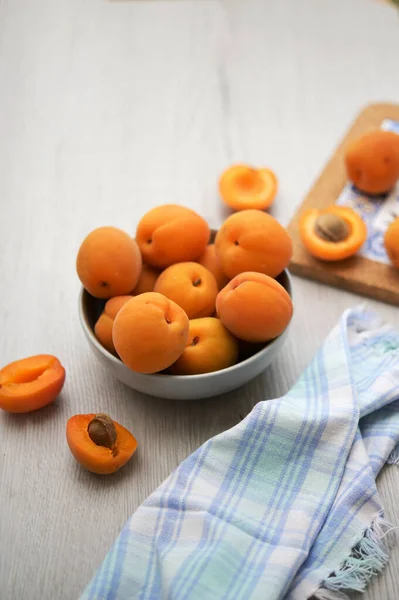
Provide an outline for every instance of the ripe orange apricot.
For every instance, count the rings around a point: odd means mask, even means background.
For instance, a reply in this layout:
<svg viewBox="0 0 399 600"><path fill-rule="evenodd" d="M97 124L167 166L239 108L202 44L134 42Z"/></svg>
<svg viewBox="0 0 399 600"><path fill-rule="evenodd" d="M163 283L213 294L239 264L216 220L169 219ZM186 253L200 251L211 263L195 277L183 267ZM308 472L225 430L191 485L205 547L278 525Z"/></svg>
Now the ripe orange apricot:
<svg viewBox="0 0 399 600"><path fill-rule="evenodd" d="M94 332L97 338L104 347L112 354L116 355L116 351L112 339L112 330L115 317L123 305L134 296L125 295L123 296L117 296L107 301L105 305L103 313L101 314L94 327Z"/></svg>
<svg viewBox="0 0 399 600"><path fill-rule="evenodd" d="M184 352L172 366L171 369L172 374L181 375L188 375L206 373L212 372L229 367L236 363L238 356L238 342L234 336L225 328L219 319L211 317L190 320L188 339Z"/></svg>
<svg viewBox="0 0 399 600"><path fill-rule="evenodd" d="M163 271L157 280L154 291L164 295L178 304L186 313L189 319L210 316L215 313L215 302L218 291L218 287L215 279L211 272L201 265L193 262L185 262L172 265Z"/></svg>
<svg viewBox="0 0 399 600"><path fill-rule="evenodd" d="M365 223L361 218L352 208L333 205L323 210L313 209L306 210L300 220L299 227L299 231L303 244L312 255L321 260L328 261L336 261L345 259L356 253L364 243L367 237L367 229Z"/></svg>
<svg viewBox="0 0 399 600"><path fill-rule="evenodd" d="M187 340L189 323L188 318L183 309L174 302L161 294L150 292L134 297L121 308L114 321L113 330L113 340L115 348L123 362L134 371L142 373L153 373L161 371L167 368L176 361L183 351Z"/></svg>
<svg viewBox="0 0 399 600"><path fill-rule="evenodd" d="M223 224L217 233L215 241L216 254L220 261L223 271L230 279L241 273L247 271L257 271L274 278L281 273L288 264L292 255L292 242L286 230L270 215L258 210L244 210L229 216Z"/></svg>
<svg viewBox="0 0 399 600"><path fill-rule="evenodd" d="M399 216L391 222L386 231L384 238L384 243L388 256L391 261L393 265L399 268Z"/></svg>
<svg viewBox="0 0 399 600"><path fill-rule="evenodd" d="M137 283L134 289L131 293L135 296L143 293L152 292L154 289L155 283L160 274L161 271L154 268L144 263L142 267L141 274Z"/></svg>
<svg viewBox="0 0 399 600"><path fill-rule="evenodd" d="M284 288L274 279L258 272L247 272L238 275L218 294L216 302L217 313L221 321L230 332L240 339L249 342L266 342L280 335L288 325L292 317L293 309L291 298Z"/></svg>
<svg viewBox="0 0 399 600"><path fill-rule="evenodd" d="M73 456L85 469L98 474L112 474L127 463L137 449L137 442L135 438L128 430L105 414L99 414L79 414L72 417L68 420L66 430L67 442Z"/></svg>
<svg viewBox="0 0 399 600"><path fill-rule="evenodd" d="M195 260L200 256L209 240L210 230L206 221L191 209L178 205L169 204L156 207L145 214L140 221L137 228L136 239L141 251L144 261L148 264L158 268L164 268L174 263Z"/></svg>
<svg viewBox="0 0 399 600"><path fill-rule="evenodd" d="M228 283L229 279L224 273L221 267L220 261L216 255L215 246L214 244L208 244L205 249L201 256L199 257L198 262L211 272L215 278L220 291Z"/></svg>
<svg viewBox="0 0 399 600"><path fill-rule="evenodd" d="M85 239L79 249L76 265L78 275L84 287L92 296L105 299L130 293L137 283L142 269L142 259L137 243L126 232L114 227L101 227L91 232Z"/></svg>
<svg viewBox="0 0 399 600"><path fill-rule="evenodd" d="M51 355L37 355L10 363L0 371L0 408L8 412L17 413L24 413L39 409L53 402L61 392L65 379L65 370L58 359Z"/></svg>
<svg viewBox="0 0 399 600"><path fill-rule="evenodd" d="M399 135L391 131L375 130L362 136L351 143L347 149L345 155L345 163L348 176L359 190L365 193L374 195L387 193L393 188L399 177Z"/></svg>
<svg viewBox="0 0 399 600"><path fill-rule="evenodd" d="M219 188L220 194L223 200L227 205L235 210L256 209L262 210L267 208L273 203L277 190L277 179L273 171L267 168L257 169L242 164L229 167L222 175L219 182Z"/></svg>

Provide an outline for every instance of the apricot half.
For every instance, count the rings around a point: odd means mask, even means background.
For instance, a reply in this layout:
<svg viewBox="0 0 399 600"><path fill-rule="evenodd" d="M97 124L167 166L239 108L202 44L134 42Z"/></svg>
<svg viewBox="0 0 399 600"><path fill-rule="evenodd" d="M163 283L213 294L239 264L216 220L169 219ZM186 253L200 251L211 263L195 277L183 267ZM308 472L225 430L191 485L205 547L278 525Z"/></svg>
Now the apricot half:
<svg viewBox="0 0 399 600"><path fill-rule="evenodd" d="M134 371L142 373L153 373L164 370L177 360L183 351L187 341L189 324L188 318L183 309L174 302L161 294L153 292L149 292L132 298L121 309L114 320L113 331L113 343L118 354L124 363Z"/></svg>
<svg viewBox="0 0 399 600"><path fill-rule="evenodd" d="M221 321L230 332L240 339L249 342L265 342L275 338L283 332L291 320L293 309L291 298L284 288L274 279L261 273L253 272L246 272L237 276L218 294L216 302L217 313Z"/></svg>
<svg viewBox="0 0 399 600"><path fill-rule="evenodd" d="M215 302L218 291L217 283L213 275L203 266L194 262L176 263L165 269L158 279L155 286L154 291L164 295L178 304L186 313L189 319L210 316L215 313Z"/></svg>
<svg viewBox="0 0 399 600"><path fill-rule="evenodd" d="M171 370L173 374L182 375L188 375L206 373L212 372L232 366L237 361L238 355L238 342L234 336L226 329L219 319L211 317L190 320L189 327L189 331L187 343L183 353L172 366Z"/></svg>
<svg viewBox="0 0 399 600"><path fill-rule="evenodd" d="M367 229L365 224L361 217L351 208L333 205L324 210L311 209L305 212L300 219L299 230L303 244L312 255L321 260L328 261L336 261L345 259L353 255L361 248L367 237Z"/></svg>
<svg viewBox="0 0 399 600"><path fill-rule="evenodd" d="M85 469L98 474L110 474L115 472L127 463L137 449L137 442L135 438L128 430L105 414L79 414L72 417L68 420L66 430L67 442L73 456Z"/></svg>
<svg viewBox="0 0 399 600"><path fill-rule="evenodd" d="M351 143L347 149L345 155L345 163L348 176L359 190L367 194L375 195L384 194L390 191L394 186L399 177L399 135L391 131L378 130L367 133Z"/></svg>
<svg viewBox="0 0 399 600"><path fill-rule="evenodd" d="M230 279L241 273L247 271L254 271L262 273L271 277L275 277L283 271L290 261L292 254L292 242L287 232L272 216L259 210L245 210L236 213L227 218L218 231L215 240L216 254L220 261L223 271Z"/></svg>
<svg viewBox="0 0 399 600"><path fill-rule="evenodd" d="M267 208L273 203L277 190L277 179L272 170L266 168L260 169L256 169L246 165L236 165L227 169L222 175L219 182L219 189L221 197L226 204L235 210L256 209L262 210Z"/></svg>
<svg viewBox="0 0 399 600"><path fill-rule="evenodd" d="M142 269L142 259L137 243L126 232L114 227L101 227L91 232L85 239L80 247L77 257L76 266L78 275L85 289L93 296L105 299L130 293L136 285Z"/></svg>
<svg viewBox="0 0 399 600"><path fill-rule="evenodd" d="M8 412L17 413L24 413L39 409L53 402L61 392L65 379L65 370L58 359L51 355L37 355L10 363L0 371L0 408Z"/></svg>
<svg viewBox="0 0 399 600"><path fill-rule="evenodd" d="M209 240L210 230L205 220L192 210L183 206L170 204L156 207L145 214L139 222L136 233L136 239L142 254L144 262L158 268L164 268L174 263L196 260L202 253Z"/></svg>

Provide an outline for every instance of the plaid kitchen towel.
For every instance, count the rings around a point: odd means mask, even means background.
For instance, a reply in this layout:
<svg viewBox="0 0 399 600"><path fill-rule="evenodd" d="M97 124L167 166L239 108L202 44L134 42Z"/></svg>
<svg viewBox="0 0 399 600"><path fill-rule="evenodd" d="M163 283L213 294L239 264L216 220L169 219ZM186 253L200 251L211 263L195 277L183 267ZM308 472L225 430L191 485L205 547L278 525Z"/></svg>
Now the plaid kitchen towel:
<svg viewBox="0 0 399 600"><path fill-rule="evenodd" d="M321 600L346 598L345 590L364 590L371 576L378 573L388 561L390 544L396 532L384 518L383 508L376 487L376 478L385 461L398 463L399 421L399 334L362 308L345 312L297 384L283 398L259 403L245 419L233 428L211 439L185 460L176 470L144 503L129 520L83 595L81 600L154 600L163 598L170 600L302 600L312 597Z"/></svg>

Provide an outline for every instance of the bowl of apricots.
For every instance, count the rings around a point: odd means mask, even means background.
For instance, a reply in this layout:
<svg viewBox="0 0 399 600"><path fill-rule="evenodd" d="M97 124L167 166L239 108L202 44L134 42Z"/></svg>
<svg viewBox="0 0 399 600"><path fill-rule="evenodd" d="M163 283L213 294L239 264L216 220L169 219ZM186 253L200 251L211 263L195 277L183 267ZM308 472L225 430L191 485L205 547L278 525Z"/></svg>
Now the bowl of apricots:
<svg viewBox="0 0 399 600"><path fill-rule="evenodd" d="M182 400L200 399L221 394L242 386L265 370L283 346L293 311L291 284L286 268L292 255L292 242L285 229L270 215L260 210L243 210L229 216L217 231L211 230L208 223L193 210L179 205L163 205L148 211L139 222L134 236L114 227L102 227L89 233L79 248L76 267L82 286L79 303L80 321L90 347L101 364L120 381L138 391L157 397Z"/></svg>

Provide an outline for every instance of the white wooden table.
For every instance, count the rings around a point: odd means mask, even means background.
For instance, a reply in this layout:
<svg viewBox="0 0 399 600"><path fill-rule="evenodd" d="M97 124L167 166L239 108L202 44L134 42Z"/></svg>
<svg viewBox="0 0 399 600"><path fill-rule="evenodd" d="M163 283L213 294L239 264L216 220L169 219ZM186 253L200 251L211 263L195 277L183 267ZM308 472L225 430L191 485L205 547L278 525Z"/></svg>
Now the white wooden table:
<svg viewBox="0 0 399 600"><path fill-rule="evenodd" d="M289 340L278 361L262 376L230 396L194 403L177 403L150 398L125 388L97 365L81 332L77 314L78 279L75 273L75 253L86 232L105 223L133 231L139 215L151 207L169 201L191 206L217 225L225 216L215 188L220 171L235 160L274 167L282 183L273 213L285 225L357 111L370 101L399 101L399 23L394 9L371 0L306 0L138 2L110 2L103 0L0 0L0 364L41 352L56 354L67 367L67 381L59 401L50 408L24 416L0 415L0 596L2 600L68 600L77 598L103 558L128 516L180 461L209 437L233 425L261 399L279 396L293 384L343 310L360 302L359 297L295 278L295 315ZM129 465L113 477L100 478L83 471L70 455L65 439L65 423L72 414L103 410L135 432L141 447ZM367 600L396 600L399 596L399 551L397 547L388 567L363 596ZM386 467L378 482L390 519L399 523L399 469ZM398 325L398 309L370 301L370 306Z"/></svg>

